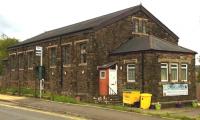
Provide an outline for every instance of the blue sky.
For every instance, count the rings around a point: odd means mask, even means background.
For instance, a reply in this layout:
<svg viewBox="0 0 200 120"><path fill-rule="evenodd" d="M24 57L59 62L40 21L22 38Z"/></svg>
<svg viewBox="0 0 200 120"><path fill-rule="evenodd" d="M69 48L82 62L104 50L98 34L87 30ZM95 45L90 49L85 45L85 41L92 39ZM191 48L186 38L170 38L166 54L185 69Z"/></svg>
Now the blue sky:
<svg viewBox="0 0 200 120"><path fill-rule="evenodd" d="M19 38L21 41L41 33L49 30L61 27L78 22L95 17L113 12L130 7L137 5L141 3L146 8L175 33L179 36L179 45L189 48L196 51L200 53L200 36L200 0L138 0L0 0L0 33L3 33L11 37Z"/></svg>

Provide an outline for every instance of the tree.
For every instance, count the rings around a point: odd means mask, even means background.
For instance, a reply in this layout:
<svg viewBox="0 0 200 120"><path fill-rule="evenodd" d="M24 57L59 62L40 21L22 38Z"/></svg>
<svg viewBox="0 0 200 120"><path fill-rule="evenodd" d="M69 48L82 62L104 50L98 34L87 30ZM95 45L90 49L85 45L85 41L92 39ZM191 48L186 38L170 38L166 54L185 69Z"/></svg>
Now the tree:
<svg viewBox="0 0 200 120"><path fill-rule="evenodd" d="M18 44L18 39L6 37L0 37L0 76L2 74L3 68L3 64L2 60L8 57L8 52L7 48L10 46L15 45L17 42Z"/></svg>

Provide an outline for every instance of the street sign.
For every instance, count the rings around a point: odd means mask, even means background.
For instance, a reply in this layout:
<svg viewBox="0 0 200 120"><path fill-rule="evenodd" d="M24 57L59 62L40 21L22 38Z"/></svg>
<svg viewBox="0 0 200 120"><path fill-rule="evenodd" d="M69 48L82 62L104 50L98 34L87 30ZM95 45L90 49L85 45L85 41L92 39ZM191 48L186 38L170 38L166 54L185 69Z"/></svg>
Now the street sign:
<svg viewBox="0 0 200 120"><path fill-rule="evenodd" d="M42 47L40 46L36 46L36 56L41 56L42 54Z"/></svg>
<svg viewBox="0 0 200 120"><path fill-rule="evenodd" d="M42 47L40 46L36 46L36 51L42 51Z"/></svg>

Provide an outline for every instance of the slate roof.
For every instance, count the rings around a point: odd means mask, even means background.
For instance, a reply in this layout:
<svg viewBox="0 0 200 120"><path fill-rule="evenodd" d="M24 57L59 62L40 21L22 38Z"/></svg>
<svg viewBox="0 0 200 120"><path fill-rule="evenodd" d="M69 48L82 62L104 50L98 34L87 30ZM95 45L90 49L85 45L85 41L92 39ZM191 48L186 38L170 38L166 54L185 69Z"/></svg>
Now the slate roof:
<svg viewBox="0 0 200 120"><path fill-rule="evenodd" d="M62 35L70 34L71 33L78 32L91 29L97 29L103 26L105 26L121 19L127 16L137 12L141 10L142 11L146 14L151 18L165 30L167 30L169 34L170 34L176 38L177 40L178 38L179 37L175 34L168 28L155 17L147 10L141 5L137 5L137 6L132 7L122 10L112 13L98 17L88 20L74 24L60 28L48 31L38 35L26 40L21 42L16 45L10 47L10 48L26 44L34 42L48 39L54 37Z"/></svg>
<svg viewBox="0 0 200 120"><path fill-rule="evenodd" d="M149 37L139 37L133 38L129 40L128 40L111 53L112 54L128 53L131 52L145 51L152 50L161 51L170 52L174 52L189 53L193 53L195 54L196 52L183 47L177 45L167 41L163 39L160 39L156 37L152 36L147 36Z"/></svg>
<svg viewBox="0 0 200 120"><path fill-rule="evenodd" d="M97 66L97 69L101 69L108 68L116 64L116 62L112 62L99 66Z"/></svg>

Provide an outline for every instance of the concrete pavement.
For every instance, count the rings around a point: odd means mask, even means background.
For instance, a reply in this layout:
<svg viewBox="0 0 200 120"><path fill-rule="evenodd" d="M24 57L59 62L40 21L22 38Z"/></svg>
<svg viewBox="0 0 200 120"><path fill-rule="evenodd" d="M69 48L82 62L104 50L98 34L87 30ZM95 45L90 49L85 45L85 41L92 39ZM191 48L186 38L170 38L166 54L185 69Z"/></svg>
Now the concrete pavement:
<svg viewBox="0 0 200 120"><path fill-rule="evenodd" d="M101 107L96 107L85 105L78 105L62 103L53 102L45 100L36 99L34 98L20 97L16 97L18 99L15 99L15 97L16 96L0 95L0 99L5 101L9 101L16 104L21 106L34 108L42 110L51 112L68 114L73 115L80 116L88 119L97 120L166 120L163 118L156 117L154 116L144 115L132 112L125 112L108 109L100 108Z"/></svg>

